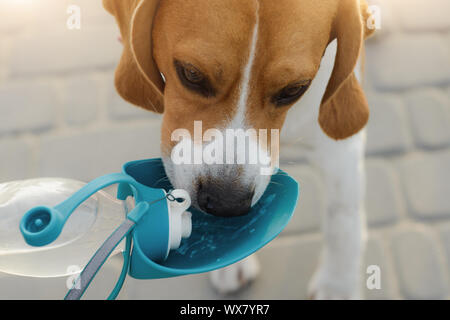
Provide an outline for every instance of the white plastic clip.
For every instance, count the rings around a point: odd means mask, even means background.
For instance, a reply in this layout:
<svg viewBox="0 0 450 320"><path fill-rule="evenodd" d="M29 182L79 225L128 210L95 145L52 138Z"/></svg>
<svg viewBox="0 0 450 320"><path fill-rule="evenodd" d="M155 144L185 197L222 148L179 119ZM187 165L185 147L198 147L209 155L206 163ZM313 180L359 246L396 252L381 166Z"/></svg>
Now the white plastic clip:
<svg viewBox="0 0 450 320"><path fill-rule="evenodd" d="M178 249L180 245L182 239L187 238L191 235L192 229L191 212L186 211L191 205L191 200L188 192L180 189L176 189L170 193L174 199L173 201L168 200L169 216L169 246L168 251L171 250Z"/></svg>

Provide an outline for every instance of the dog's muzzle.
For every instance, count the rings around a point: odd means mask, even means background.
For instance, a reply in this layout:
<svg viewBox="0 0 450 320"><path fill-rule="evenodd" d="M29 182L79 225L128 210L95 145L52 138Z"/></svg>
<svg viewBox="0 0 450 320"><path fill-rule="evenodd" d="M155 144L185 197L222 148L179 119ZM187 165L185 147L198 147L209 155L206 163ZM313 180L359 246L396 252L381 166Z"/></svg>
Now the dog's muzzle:
<svg viewBox="0 0 450 320"><path fill-rule="evenodd" d="M252 201L254 194L254 188L245 187L234 181L230 182L222 180L219 181L211 179L203 179L199 181L197 189L197 202L200 209L209 214L221 217L233 217L245 215L250 211Z"/></svg>

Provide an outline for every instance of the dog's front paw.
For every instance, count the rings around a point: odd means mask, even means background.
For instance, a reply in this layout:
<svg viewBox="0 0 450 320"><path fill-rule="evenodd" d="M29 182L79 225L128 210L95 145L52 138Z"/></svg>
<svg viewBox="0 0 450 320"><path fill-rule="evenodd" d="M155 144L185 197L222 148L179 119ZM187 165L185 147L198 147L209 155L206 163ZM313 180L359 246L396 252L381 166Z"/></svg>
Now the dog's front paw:
<svg viewBox="0 0 450 320"><path fill-rule="evenodd" d="M260 269L259 261L255 255L251 255L245 259L227 267L217 270L210 272L210 279L213 287L221 294L229 294L237 291L246 286L254 280L256 279L259 273Z"/></svg>
<svg viewBox="0 0 450 320"><path fill-rule="evenodd" d="M362 299L360 288L359 274L358 272L339 275L329 271L322 264L316 272L310 282L308 290L308 298L314 300L357 300Z"/></svg>

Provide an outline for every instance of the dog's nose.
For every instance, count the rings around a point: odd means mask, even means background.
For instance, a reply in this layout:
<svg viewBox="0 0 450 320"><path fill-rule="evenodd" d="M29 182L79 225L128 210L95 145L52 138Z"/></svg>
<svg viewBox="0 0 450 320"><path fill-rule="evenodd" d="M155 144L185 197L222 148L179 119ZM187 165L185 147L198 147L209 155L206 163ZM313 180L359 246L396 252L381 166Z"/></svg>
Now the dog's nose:
<svg viewBox="0 0 450 320"><path fill-rule="evenodd" d="M197 200L200 209L207 213L221 217L232 217L245 215L250 211L252 200L254 193L254 189L238 186L234 183L227 184L224 182L218 182L207 180L209 181L198 183Z"/></svg>

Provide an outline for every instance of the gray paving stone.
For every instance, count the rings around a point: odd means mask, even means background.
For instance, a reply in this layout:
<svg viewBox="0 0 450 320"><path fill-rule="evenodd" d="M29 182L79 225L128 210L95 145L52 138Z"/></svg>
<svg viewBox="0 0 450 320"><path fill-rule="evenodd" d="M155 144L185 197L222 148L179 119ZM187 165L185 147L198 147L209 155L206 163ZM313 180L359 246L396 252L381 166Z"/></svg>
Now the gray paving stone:
<svg viewBox="0 0 450 320"><path fill-rule="evenodd" d="M159 130L160 124L157 120L136 124L131 123L117 128L111 127L95 130L85 130L81 132L54 136L46 136L42 138L41 143L40 155L38 161L38 176L56 176L88 181L105 174L119 172L123 164L129 161L156 157L160 156L160 143Z"/></svg>
<svg viewBox="0 0 450 320"><path fill-rule="evenodd" d="M391 0L393 6L397 17L402 28L408 31L444 31L450 29L450 20L447 13L450 12L450 5L448 1L444 0L430 0L426 1L418 0L409 0L407 6L403 0Z"/></svg>
<svg viewBox="0 0 450 320"><path fill-rule="evenodd" d="M436 244L431 236L421 230L410 229L399 232L394 235L392 241L392 245L397 276L399 280L400 288L402 295L407 299L441 299L446 297L448 293L448 279Z"/></svg>
<svg viewBox="0 0 450 320"><path fill-rule="evenodd" d="M21 31L28 25L30 20L34 15L31 7L27 5L21 5L14 1L0 1L0 12L5 13L7 12L9 14L2 14L2 19L0 19L0 33L7 34L13 34Z"/></svg>
<svg viewBox="0 0 450 320"><path fill-rule="evenodd" d="M311 151L310 147L300 143L293 143L283 142L283 137L280 137L282 141L280 147L280 162L282 169L286 165L304 164L308 162L308 155Z"/></svg>
<svg viewBox="0 0 450 320"><path fill-rule="evenodd" d="M450 198L448 195L448 187L450 179L450 151L445 151L426 154L417 154L409 156L398 163L398 167L400 171L403 188L405 192L409 210L417 218L423 219L450 218Z"/></svg>
<svg viewBox="0 0 450 320"><path fill-rule="evenodd" d="M424 148L438 148L450 144L450 100L442 90L430 89L416 91L415 89L405 95L411 122L411 130L418 146Z"/></svg>
<svg viewBox="0 0 450 320"><path fill-rule="evenodd" d="M149 280L137 280L132 278L128 278L124 286L124 292L129 299L138 300L168 299L195 300L212 300L219 299L222 297L216 293L210 284L207 274L200 274L198 275L192 275L174 278Z"/></svg>
<svg viewBox="0 0 450 320"><path fill-rule="evenodd" d="M363 266L363 285L365 289L364 295L364 299L371 300L387 300L394 299L395 297L393 289L394 275L388 264L385 250L382 246L382 243L378 238L370 237L367 243L366 251ZM368 278L372 273L368 274L367 271L369 266L379 266L381 278L381 285L380 289L375 288L369 289L367 283Z"/></svg>
<svg viewBox="0 0 450 320"><path fill-rule="evenodd" d="M68 291L67 286L68 277L42 278L38 278L18 276L0 273L0 300L62 300ZM117 280L121 270L122 262L120 254L107 260L94 279L82 299L94 300L104 300L112 290ZM126 291L121 291L118 298L121 299L127 299Z"/></svg>
<svg viewBox="0 0 450 320"><path fill-rule="evenodd" d="M308 299L307 288L317 266L319 261L319 256L321 248L321 242L317 240L304 239L296 237L289 238L279 238L258 254L261 262L261 271L260 278L252 286L230 298L245 299Z"/></svg>
<svg viewBox="0 0 450 320"><path fill-rule="evenodd" d="M400 184L394 170L388 162L383 160L370 160L366 162L366 179L367 183L366 200L367 219L370 226L383 226L395 223L398 219L399 213L404 210L404 206L402 197Z"/></svg>
<svg viewBox="0 0 450 320"><path fill-rule="evenodd" d="M9 67L10 49L12 42L13 42L12 37L3 37L2 40L2 50L0 50L0 83L5 83L7 78L7 72Z"/></svg>
<svg viewBox="0 0 450 320"><path fill-rule="evenodd" d="M74 125L86 124L96 119L99 110L100 98L99 92L100 90L98 82L91 76L77 76L67 79L65 86L63 102L64 104L64 116L67 123Z"/></svg>
<svg viewBox="0 0 450 320"><path fill-rule="evenodd" d="M367 130L367 141L366 152L368 155L379 154L401 153L407 151L410 146L410 139L408 131L408 127L407 118L401 98L397 96L389 94L384 94L369 92L367 95L371 112Z"/></svg>
<svg viewBox="0 0 450 320"><path fill-rule="evenodd" d="M440 229L441 238L444 248L446 252L447 261L447 265L448 273L450 273L450 225L448 225Z"/></svg>
<svg viewBox="0 0 450 320"><path fill-rule="evenodd" d="M275 240L258 253L261 264L261 273L258 279L248 287L236 294L223 296L216 293L211 286L207 274L195 275L178 278L143 281L133 280L127 281L126 288L126 293L129 298L134 299L242 299L307 299L307 286L317 264L320 245L318 241L307 240L303 241L297 238L289 238L283 237Z"/></svg>
<svg viewBox="0 0 450 320"><path fill-rule="evenodd" d="M13 77L19 77L70 72L79 72L83 70L101 69L102 70L116 66L119 60L122 49L121 45L117 40L117 27L113 25L96 26L92 25L86 25L79 30L69 30L63 27L59 28L50 27L34 30L39 34L25 34L16 38L12 49L10 68L10 75ZM34 53L30 58L30 52Z"/></svg>
<svg viewBox="0 0 450 320"><path fill-rule="evenodd" d="M34 2L32 6L35 13L35 25L50 24L65 27L66 22L70 15L67 12L67 8L71 5L76 5L80 8L81 20L81 28L91 25L95 25L113 22L113 17L102 7L102 1L78 0L75 2L71 0L61 0L57 1L51 0L41 0Z"/></svg>
<svg viewBox="0 0 450 320"><path fill-rule="evenodd" d="M65 294L65 279L59 278L38 278L14 276L6 274L0 274L0 300L51 300L62 299Z"/></svg>
<svg viewBox="0 0 450 320"><path fill-rule="evenodd" d="M55 119L56 91L50 84L42 81L36 82L25 81L20 83L6 83L0 87L0 134L11 133L15 133L25 131L40 131L51 128L55 123Z"/></svg>
<svg viewBox="0 0 450 320"><path fill-rule="evenodd" d="M428 85L442 85L450 82L450 71L449 46L444 40L444 36L432 33L416 34L411 33L402 35L398 34L393 34L381 41L367 42L367 62L366 67L368 76L375 87L381 90L395 90Z"/></svg>
<svg viewBox="0 0 450 320"><path fill-rule="evenodd" d="M300 195L296 210L292 219L285 230L284 229L283 234L289 234L297 232L309 232L318 230L320 226L321 216L323 216L325 208L323 189L318 174L310 166L302 165L295 166L285 166L284 169L300 184Z"/></svg>
<svg viewBox="0 0 450 320"><path fill-rule="evenodd" d="M397 19L395 18L393 9L391 4L392 0L371 0L367 1L370 6L378 6L381 11L381 29L377 29L375 33L369 41L377 40L382 39L388 34L396 30L397 26Z"/></svg>
<svg viewBox="0 0 450 320"><path fill-rule="evenodd" d="M15 139L13 140L0 141L0 183L15 180L26 179L31 175L32 157L32 152L31 145L27 142L20 139Z"/></svg>

